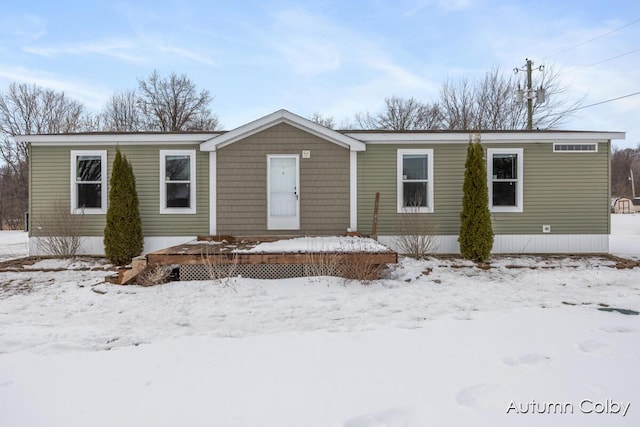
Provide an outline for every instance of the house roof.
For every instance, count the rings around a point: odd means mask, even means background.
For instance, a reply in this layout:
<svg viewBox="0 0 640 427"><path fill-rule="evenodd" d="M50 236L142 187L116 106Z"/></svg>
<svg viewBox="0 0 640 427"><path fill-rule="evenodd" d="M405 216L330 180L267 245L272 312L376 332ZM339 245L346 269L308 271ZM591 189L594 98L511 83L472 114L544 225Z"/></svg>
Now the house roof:
<svg viewBox="0 0 640 427"><path fill-rule="evenodd" d="M461 131L447 131L443 130L425 131L341 131L346 135L368 144L409 143L451 143L460 142L467 143L474 134L480 133L482 142L550 142L573 141L590 141L594 142L612 140L625 139L625 132L573 131L545 130L535 130L531 131L521 130L487 131L475 131L471 130Z"/></svg>
<svg viewBox="0 0 640 427"><path fill-rule="evenodd" d="M195 132L100 132L32 135L17 135L13 138L19 142L29 142L35 145L80 145L89 143L138 145L153 144L200 144L201 151L213 151L269 128L284 123L295 127L353 151L365 151L367 144L466 143L476 133L480 133L483 142L501 143L516 142L530 143L541 142L586 141L594 142L625 139L625 132L541 130L499 130L495 131L453 130L415 130L405 131L383 130L332 130L288 111L282 109L229 131Z"/></svg>
<svg viewBox="0 0 640 427"><path fill-rule="evenodd" d="M330 129L283 109L275 112L225 133L214 137L207 141L201 144L201 150L206 151L214 151L228 145L264 130L282 123L287 124L349 149L352 151L365 151L365 144L357 139L339 132Z"/></svg>
<svg viewBox="0 0 640 427"><path fill-rule="evenodd" d="M221 132L200 132L196 133L186 132L146 132L142 133L138 132L94 132L92 133L41 134L39 135L17 135L13 138L18 142L29 142L35 145L69 145L93 143L100 144L178 144L201 143L208 140L217 135L221 134Z"/></svg>

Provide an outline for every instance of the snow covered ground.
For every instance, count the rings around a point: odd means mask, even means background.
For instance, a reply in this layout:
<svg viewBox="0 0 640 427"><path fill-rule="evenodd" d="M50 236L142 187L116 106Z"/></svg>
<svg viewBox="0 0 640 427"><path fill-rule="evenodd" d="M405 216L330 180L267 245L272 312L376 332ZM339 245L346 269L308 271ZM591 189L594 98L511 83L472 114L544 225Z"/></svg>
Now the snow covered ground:
<svg viewBox="0 0 640 427"><path fill-rule="evenodd" d="M526 257L495 257L490 270L482 270L460 260L403 260L386 279L367 284L326 277L280 280L231 279L218 282L176 282L150 288L113 286L103 283L105 271L88 269L92 264L42 260L28 271L0 272L0 426L339 426L348 427L399 426L640 426L640 316L599 309L619 308L640 311L640 269L616 269L613 262L602 258ZM611 248L616 255L640 258L640 215L614 215ZM1 233L0 253L16 253L3 247L14 244ZM65 266L66 272L38 271Z"/></svg>
<svg viewBox="0 0 640 427"><path fill-rule="evenodd" d="M22 231L0 231L0 262L15 258L25 257L28 253L27 233Z"/></svg>

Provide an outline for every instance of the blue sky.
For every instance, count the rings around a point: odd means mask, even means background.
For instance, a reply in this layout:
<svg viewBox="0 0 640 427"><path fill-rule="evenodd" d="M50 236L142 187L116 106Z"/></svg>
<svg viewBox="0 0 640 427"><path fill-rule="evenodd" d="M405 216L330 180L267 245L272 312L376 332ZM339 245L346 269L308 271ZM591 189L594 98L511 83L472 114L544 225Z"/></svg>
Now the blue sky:
<svg viewBox="0 0 640 427"><path fill-rule="evenodd" d="M188 75L198 87L209 90L215 97L211 107L227 131L283 107L307 118L315 112L335 117L338 124L352 120L355 112L380 110L386 96L414 97L427 103L437 99L443 82L463 78L476 79L495 66L509 74L514 67L523 67L526 57L560 71L568 90L562 96L571 101L585 96L584 106L640 91L640 4L637 0L579 1L411 0L379 1L186 1L29 1L5 3L0 20L0 90L5 90L11 82L29 82L63 91L98 112L113 92L137 87L136 79L147 76L156 68L162 76L174 72ZM614 142L619 146L636 146L640 141L640 95L580 110L564 127L570 129L626 131L628 140Z"/></svg>

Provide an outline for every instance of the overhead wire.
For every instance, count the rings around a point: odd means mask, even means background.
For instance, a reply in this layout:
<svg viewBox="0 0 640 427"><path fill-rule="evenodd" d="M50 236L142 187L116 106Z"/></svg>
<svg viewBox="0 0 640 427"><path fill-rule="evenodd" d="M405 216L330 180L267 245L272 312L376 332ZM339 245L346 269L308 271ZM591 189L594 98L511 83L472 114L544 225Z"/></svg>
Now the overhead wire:
<svg viewBox="0 0 640 427"><path fill-rule="evenodd" d="M612 60L627 56L640 51L640 48L633 50L616 56L605 59L600 61L567 71L565 73L569 73L577 71L597 65L608 62Z"/></svg>
<svg viewBox="0 0 640 427"><path fill-rule="evenodd" d="M622 96L595 103L584 106L579 107L568 111L566 112L571 112L580 110L599 105L626 98L632 97L633 96L640 95L640 91Z"/></svg>
<svg viewBox="0 0 640 427"><path fill-rule="evenodd" d="M597 40L635 24L640 22L640 18L639 18L624 25L577 44L561 50L543 59L549 59ZM568 111L566 113L580 110L604 104L622 99L640 95L640 91L602 101L584 106L578 107ZM640 51L640 48L590 64L571 70L564 72L567 73L577 71L614 60Z"/></svg>
<svg viewBox="0 0 640 427"><path fill-rule="evenodd" d="M639 22L640 22L640 18L633 21L622 26L609 31L592 38L585 41L561 50L551 55L542 59L547 59L552 58L566 52L594 41L609 35Z"/></svg>

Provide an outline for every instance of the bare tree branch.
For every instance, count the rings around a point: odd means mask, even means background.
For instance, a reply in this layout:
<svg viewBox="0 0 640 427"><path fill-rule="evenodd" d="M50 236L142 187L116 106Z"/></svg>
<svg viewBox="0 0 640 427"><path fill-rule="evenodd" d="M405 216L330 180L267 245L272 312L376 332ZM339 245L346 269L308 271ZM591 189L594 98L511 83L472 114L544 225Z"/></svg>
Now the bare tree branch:
<svg viewBox="0 0 640 427"><path fill-rule="evenodd" d="M173 73L167 78L161 78L156 70L144 80L138 80L139 89L137 104L142 115L144 130L171 131L208 130L215 130L218 125L218 118L210 112L208 106L212 99L208 91L204 90L197 92L195 85L186 75L178 75Z"/></svg>

